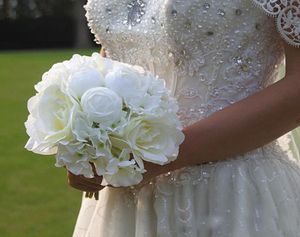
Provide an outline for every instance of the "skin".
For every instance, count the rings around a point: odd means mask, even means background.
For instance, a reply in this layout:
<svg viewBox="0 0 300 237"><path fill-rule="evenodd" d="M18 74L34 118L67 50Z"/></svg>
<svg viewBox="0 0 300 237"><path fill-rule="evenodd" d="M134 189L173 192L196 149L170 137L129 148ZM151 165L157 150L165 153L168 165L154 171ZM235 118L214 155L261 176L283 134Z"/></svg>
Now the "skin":
<svg viewBox="0 0 300 237"><path fill-rule="evenodd" d="M147 184L152 179L159 175L185 167L214 162L223 161L231 157L237 156L262 146L276 139L300 125L300 49L285 44L286 64L286 74L285 78L258 92L226 108L215 113L210 116L184 128L183 131L186 137L184 141L180 146L178 158L173 162L165 166L161 166L150 163L145 164L146 171L141 185ZM91 197L93 193L104 188L100 184L102 179L99 175L92 179L88 179L81 176L76 176L68 172L69 184L75 188L84 191ZM105 51L100 52L105 56Z"/></svg>

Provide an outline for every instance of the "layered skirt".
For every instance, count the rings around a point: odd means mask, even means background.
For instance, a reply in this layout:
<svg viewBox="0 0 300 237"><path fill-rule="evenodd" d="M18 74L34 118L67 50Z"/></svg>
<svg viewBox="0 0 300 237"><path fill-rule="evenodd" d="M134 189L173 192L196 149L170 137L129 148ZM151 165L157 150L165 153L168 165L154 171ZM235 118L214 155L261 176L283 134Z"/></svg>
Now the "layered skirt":
<svg viewBox="0 0 300 237"><path fill-rule="evenodd" d="M237 157L216 163L184 168L158 177L150 183L138 189L126 188L106 188L99 192L99 201L83 198L82 204L74 232L73 237L296 237L300 235L300 167L290 146L285 148L277 140L265 146Z"/></svg>

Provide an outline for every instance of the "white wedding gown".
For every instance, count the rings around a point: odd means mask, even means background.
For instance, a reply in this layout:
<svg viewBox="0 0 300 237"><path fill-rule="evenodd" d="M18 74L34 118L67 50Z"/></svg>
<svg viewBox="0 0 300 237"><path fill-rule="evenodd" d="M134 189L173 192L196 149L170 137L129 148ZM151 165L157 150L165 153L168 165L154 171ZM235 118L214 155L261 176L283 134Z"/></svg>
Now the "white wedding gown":
<svg viewBox="0 0 300 237"><path fill-rule="evenodd" d="M277 28L285 40L292 44L299 46L300 16L299 0L282 1L264 0L89 0L86 7L90 27L98 40L108 51L111 58L127 63L139 65L164 78L168 87L177 99L180 107L179 116L185 127L266 87L276 80L284 58L282 39L276 29L274 18L265 13L273 14L277 20ZM140 190L127 188L119 189L106 188L100 192L99 201L84 198L73 236L78 237L270 237L296 237L300 235L300 168L296 160L298 153L289 133L281 138L248 153L225 161L186 168L158 177ZM291 27L293 32L289 33Z"/></svg>

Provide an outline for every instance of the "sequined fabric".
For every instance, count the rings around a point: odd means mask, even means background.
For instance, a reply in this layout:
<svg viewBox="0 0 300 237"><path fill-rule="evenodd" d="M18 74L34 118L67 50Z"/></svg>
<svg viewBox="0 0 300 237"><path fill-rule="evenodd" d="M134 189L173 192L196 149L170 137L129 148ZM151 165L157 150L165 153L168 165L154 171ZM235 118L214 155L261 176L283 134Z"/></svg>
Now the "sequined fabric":
<svg viewBox="0 0 300 237"><path fill-rule="evenodd" d="M89 25L97 40L108 50L111 58L128 63L139 65L164 78L169 89L178 101L180 109L178 114L185 127L266 87L275 81L284 56L282 41L276 30L274 20L248 0L89 0L86 6ZM186 168L159 177L141 189L113 189L107 188L101 191L99 201L83 199L82 205L73 236L110 237L238 237L296 237L300 231L300 167L295 161L296 154L287 135L281 138L284 142L277 140L255 150L240 156L231 158L226 161Z"/></svg>

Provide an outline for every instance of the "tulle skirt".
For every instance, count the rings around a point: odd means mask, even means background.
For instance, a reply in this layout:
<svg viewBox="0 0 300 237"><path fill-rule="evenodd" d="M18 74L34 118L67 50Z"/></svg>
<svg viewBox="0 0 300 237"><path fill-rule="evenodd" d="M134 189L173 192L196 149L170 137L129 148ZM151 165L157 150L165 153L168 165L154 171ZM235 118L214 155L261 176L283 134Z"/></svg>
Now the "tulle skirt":
<svg viewBox="0 0 300 237"><path fill-rule="evenodd" d="M300 165L294 160L295 154L289 143L281 143L277 140L265 146L240 156L221 162L186 168L158 177L150 183L139 189L124 188L120 189L106 188L99 193L99 201L83 198L82 204L74 232L73 237L218 237L298 237L300 232Z"/></svg>

